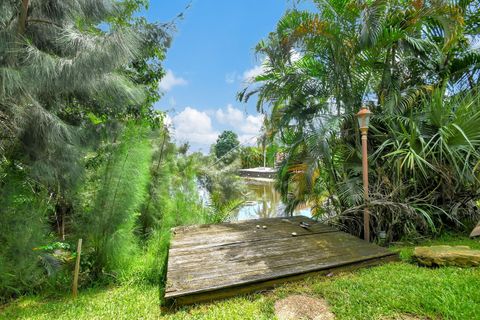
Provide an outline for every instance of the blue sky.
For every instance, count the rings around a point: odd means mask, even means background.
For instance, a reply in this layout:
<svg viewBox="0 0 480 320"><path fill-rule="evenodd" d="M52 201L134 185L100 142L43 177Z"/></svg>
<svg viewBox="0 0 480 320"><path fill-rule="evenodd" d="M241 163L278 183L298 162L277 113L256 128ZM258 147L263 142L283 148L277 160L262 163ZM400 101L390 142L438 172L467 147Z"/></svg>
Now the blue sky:
<svg viewBox="0 0 480 320"><path fill-rule="evenodd" d="M173 131L177 142L189 141L194 151L208 152L210 144L214 143L219 133L226 129L235 130L242 142L252 144L259 133L262 120L261 116L256 112L254 99L247 105L236 100L236 95L245 85L245 80L261 70L261 57L255 57L254 48L257 43L275 29L276 24L287 9L292 7L294 1L286 0L193 0L190 9L186 11L184 19L178 23L172 46L168 52L164 64L167 74L159 87L165 94L155 107L169 112L169 119L173 124ZM169 21L182 11L190 1L184 0L152 0L149 10L145 14L150 21Z"/></svg>

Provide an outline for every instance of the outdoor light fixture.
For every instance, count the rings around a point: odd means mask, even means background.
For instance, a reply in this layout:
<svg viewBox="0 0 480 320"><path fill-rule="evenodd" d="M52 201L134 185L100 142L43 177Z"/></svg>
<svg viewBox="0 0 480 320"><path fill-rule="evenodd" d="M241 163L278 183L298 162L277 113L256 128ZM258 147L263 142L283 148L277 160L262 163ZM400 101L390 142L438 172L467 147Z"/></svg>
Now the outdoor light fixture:
<svg viewBox="0 0 480 320"><path fill-rule="evenodd" d="M370 218L368 206L369 195L368 194L368 163L367 140L367 135L368 131L371 112L365 105L357 114L359 127L361 132L362 146L362 162L363 174L364 196L365 201L364 218L364 239L369 242L370 239Z"/></svg>
<svg viewBox="0 0 480 320"><path fill-rule="evenodd" d="M368 108L368 107L365 106L361 108L361 109L357 114L359 127L362 133L362 135L367 133L369 126L371 112Z"/></svg>

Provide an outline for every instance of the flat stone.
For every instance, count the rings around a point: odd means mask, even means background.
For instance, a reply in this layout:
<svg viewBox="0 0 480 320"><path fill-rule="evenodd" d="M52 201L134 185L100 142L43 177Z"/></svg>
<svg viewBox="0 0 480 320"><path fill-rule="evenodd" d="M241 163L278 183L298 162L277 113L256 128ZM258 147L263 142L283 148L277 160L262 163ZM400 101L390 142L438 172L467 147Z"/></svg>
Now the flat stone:
<svg viewBox="0 0 480 320"><path fill-rule="evenodd" d="M471 233L470 236L471 238L480 237L480 221L478 224Z"/></svg>
<svg viewBox="0 0 480 320"><path fill-rule="evenodd" d="M467 246L452 246L440 245L442 246L418 247L415 248L413 256L421 265L428 266L444 266L475 267L480 266L480 250L474 250Z"/></svg>
<svg viewBox="0 0 480 320"><path fill-rule="evenodd" d="M280 320L297 320L301 319L306 320L331 320L335 319L335 315L330 310L330 308L326 300L302 295L292 295L288 297L280 300L275 303L275 315Z"/></svg>

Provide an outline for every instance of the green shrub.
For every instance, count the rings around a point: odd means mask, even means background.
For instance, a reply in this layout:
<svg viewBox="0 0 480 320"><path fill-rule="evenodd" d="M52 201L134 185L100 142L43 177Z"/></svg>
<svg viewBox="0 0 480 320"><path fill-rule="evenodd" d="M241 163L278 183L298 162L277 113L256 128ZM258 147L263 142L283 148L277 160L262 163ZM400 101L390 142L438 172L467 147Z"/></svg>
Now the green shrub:
<svg viewBox="0 0 480 320"><path fill-rule="evenodd" d="M49 204L46 190L27 179L24 173L17 169L12 169L3 174L0 190L0 303L16 295L31 292L38 288L46 279L46 274L44 266L48 266L49 261L35 248L48 243L48 229L47 212L52 209Z"/></svg>
<svg viewBox="0 0 480 320"><path fill-rule="evenodd" d="M106 274L116 276L129 270L138 246L134 233L135 224L141 205L146 197L149 178L149 168L151 160L151 148L148 136L148 128L141 125L130 123L126 127L118 145L109 156L107 162L101 170L98 185L91 207L86 207L84 212L81 211L77 225L80 229L77 234L85 239L85 256L91 263L91 272L94 278L98 278Z"/></svg>

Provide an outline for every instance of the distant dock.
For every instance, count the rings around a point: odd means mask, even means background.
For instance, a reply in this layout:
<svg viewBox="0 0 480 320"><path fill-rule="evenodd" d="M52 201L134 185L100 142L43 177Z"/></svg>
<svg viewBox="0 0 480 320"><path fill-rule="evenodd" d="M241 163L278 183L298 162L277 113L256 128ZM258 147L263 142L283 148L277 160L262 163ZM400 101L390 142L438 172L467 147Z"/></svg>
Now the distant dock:
<svg viewBox="0 0 480 320"><path fill-rule="evenodd" d="M277 173L277 169L268 167L258 167L256 168L242 169L238 170L238 174L242 177L252 178L273 179L274 179Z"/></svg>

